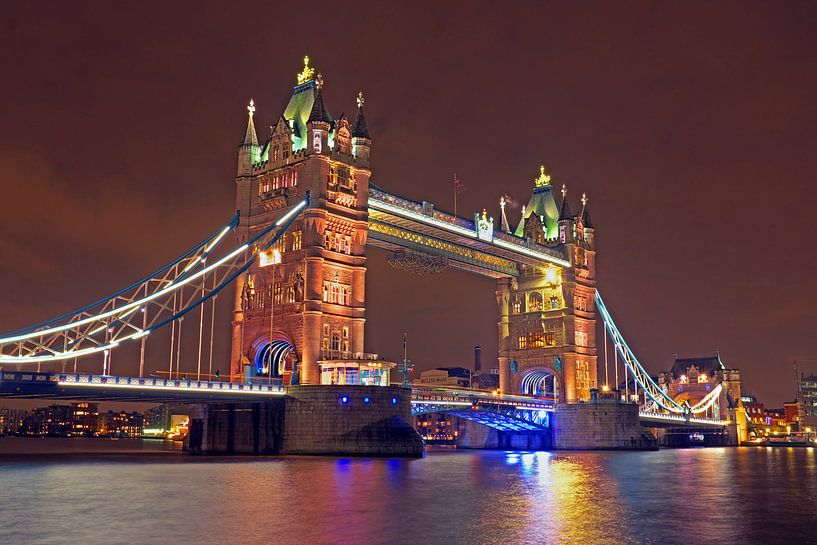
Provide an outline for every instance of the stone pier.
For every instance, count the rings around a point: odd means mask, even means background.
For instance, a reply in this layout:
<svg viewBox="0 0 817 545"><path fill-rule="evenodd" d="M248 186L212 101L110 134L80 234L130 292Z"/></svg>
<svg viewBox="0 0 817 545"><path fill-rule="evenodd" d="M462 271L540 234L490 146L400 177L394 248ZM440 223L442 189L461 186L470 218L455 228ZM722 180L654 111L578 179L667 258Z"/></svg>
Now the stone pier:
<svg viewBox="0 0 817 545"><path fill-rule="evenodd" d="M600 402L594 403L559 404L551 420L553 439L553 448L563 450L654 450L658 448L657 439L640 423L637 404Z"/></svg>
<svg viewBox="0 0 817 545"><path fill-rule="evenodd" d="M423 455L423 441L411 425L410 390L398 387L301 385L288 387L285 396L270 401L207 404L196 407L191 416L190 433L187 444L188 451L211 454L281 455L290 454L358 456L395 456L418 457Z"/></svg>

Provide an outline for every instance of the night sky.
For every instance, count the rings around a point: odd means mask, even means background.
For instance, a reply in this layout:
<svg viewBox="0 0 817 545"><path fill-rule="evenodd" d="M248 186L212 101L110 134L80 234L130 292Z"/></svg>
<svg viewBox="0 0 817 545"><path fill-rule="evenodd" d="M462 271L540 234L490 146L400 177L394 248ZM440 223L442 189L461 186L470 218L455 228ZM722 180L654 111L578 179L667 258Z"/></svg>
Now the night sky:
<svg viewBox="0 0 817 545"><path fill-rule="evenodd" d="M451 210L453 172L468 186L457 204L462 216L486 206L496 217L501 193L526 203L540 162L549 166L556 186L567 183L574 211L582 192L587 191L598 244L598 286L632 348L652 372L670 368L674 356L710 355L718 348L726 364L743 370L744 386L772 406L794 397L792 362L817 372L817 256L814 251L817 156L817 8L813 3L550 3L519 2L405 3L273 3L211 9L208 2L151 6L104 2L5 5L0 20L0 189L0 331L36 323L112 292L171 260L233 215L236 149L246 125L246 102L254 97L260 139L282 112L306 53L325 78L324 97L333 116L353 113L356 93L363 89L372 144L373 182L392 192ZM389 268L382 250L369 252L367 350L399 359L403 332L408 332L410 357L419 369L472 362L472 346L481 343L487 360L497 352L494 281L450 270L433 277L417 277Z"/></svg>

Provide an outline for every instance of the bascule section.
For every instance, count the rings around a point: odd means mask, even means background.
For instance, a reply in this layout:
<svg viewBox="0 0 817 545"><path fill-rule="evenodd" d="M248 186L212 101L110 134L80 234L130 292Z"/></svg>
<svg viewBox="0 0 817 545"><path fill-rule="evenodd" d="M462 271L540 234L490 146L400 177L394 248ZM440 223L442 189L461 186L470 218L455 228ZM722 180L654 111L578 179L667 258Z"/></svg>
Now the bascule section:
<svg viewBox="0 0 817 545"><path fill-rule="evenodd" d="M285 384L320 384L322 364L331 369L344 368L344 374L323 373L327 380L344 380L353 375L345 371L364 361L366 370L380 363L376 355L364 354L365 286L365 247L367 235L367 198L370 174L369 157L371 143L363 111L364 101L362 93L357 96L353 117L331 115L323 97L324 81L305 57L304 69L298 76L289 101L281 116L272 121L269 135L263 142L258 139L254 123L255 105L250 102L247 130L239 147L236 183L237 207L240 215L239 236L250 237L290 211L294 204L309 194L311 204L277 243L237 282L233 318L231 369L236 381L256 376L279 380Z"/></svg>
<svg viewBox="0 0 817 545"><path fill-rule="evenodd" d="M431 202L418 202L395 195L373 185L369 189L369 231L368 244L392 252L389 263L396 268L419 274L431 274L448 267L496 279L497 284L500 383L502 394L528 394L563 402L587 400L596 384L595 309L595 240L586 197L582 198L580 212L572 215L564 187L559 204L554 197L550 177L541 166L530 199L514 232L509 226L504 206L499 227L485 211L475 214L473 220L456 216L438 209Z"/></svg>

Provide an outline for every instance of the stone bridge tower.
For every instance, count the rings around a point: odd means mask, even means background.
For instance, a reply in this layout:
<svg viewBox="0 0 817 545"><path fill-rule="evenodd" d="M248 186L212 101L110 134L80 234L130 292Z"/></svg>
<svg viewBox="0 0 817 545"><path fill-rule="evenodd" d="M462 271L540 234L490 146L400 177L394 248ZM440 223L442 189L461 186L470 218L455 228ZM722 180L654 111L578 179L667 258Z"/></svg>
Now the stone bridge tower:
<svg viewBox="0 0 817 545"><path fill-rule="evenodd" d="M323 99L323 79L309 64L308 56L283 114L272 122L268 139L259 143L254 124L255 105L250 101L247 131L238 151L238 170L236 180L236 206L240 213L239 235L244 242L285 214L309 192L312 202L273 249L236 282L232 327L231 376L235 381L247 372L283 378L284 383L320 383L318 360L363 352L365 309L365 247L367 235L367 199L370 174L369 155L371 144L363 112L363 94L358 94L355 118L331 116Z"/></svg>
<svg viewBox="0 0 817 545"><path fill-rule="evenodd" d="M504 393L552 394L562 403L589 399L591 388L597 387L595 311L595 238L586 196L582 196L580 212L574 216L568 203L566 188L562 189L561 207L557 205L549 174L541 167L529 202L523 210L522 218L514 234L540 244L562 248L570 263L569 267L563 268L548 264L538 267L521 267L519 278L503 278L498 281L500 390Z"/></svg>

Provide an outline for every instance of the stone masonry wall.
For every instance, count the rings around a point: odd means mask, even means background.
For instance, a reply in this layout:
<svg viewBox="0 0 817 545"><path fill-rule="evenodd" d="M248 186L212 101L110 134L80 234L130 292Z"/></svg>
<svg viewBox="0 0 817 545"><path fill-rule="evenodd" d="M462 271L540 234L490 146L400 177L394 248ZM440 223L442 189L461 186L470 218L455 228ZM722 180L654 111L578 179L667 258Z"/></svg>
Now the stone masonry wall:
<svg viewBox="0 0 817 545"><path fill-rule="evenodd" d="M648 450L657 449L657 439L640 425L637 404L601 403L560 404L552 417L553 435L553 445L554 449L575 450Z"/></svg>
<svg viewBox="0 0 817 545"><path fill-rule="evenodd" d="M284 428L281 440L281 454L292 454L384 456L423 456L423 441L411 424L410 390L399 387L303 385L288 387L285 405ZM347 395L348 399L344 404L342 397Z"/></svg>

